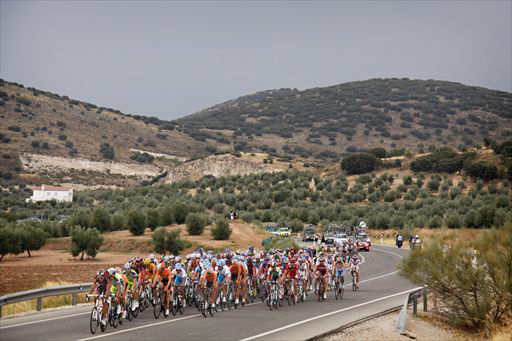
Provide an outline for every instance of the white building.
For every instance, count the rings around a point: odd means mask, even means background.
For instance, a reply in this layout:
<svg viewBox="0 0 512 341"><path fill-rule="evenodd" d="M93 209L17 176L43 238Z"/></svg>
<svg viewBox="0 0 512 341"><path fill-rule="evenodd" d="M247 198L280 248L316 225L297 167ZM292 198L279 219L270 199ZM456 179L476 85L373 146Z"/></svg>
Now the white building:
<svg viewBox="0 0 512 341"><path fill-rule="evenodd" d="M42 185L43 186L30 187L33 191L32 197L26 199L27 202L33 201L31 202L43 201L54 200L62 202L73 202L73 189L65 187L58 186L54 186Z"/></svg>

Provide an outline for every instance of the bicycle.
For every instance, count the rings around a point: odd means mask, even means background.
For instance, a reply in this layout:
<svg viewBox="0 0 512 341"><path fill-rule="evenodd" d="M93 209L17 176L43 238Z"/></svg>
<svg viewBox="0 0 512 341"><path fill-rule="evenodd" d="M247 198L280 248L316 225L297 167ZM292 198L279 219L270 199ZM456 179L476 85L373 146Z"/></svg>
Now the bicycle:
<svg viewBox="0 0 512 341"><path fill-rule="evenodd" d="M121 314L116 311L121 310L120 307L120 303L119 303L115 294L111 294L111 301L109 304L109 312L108 316L109 320L109 324L114 328L117 328L118 325L122 324L121 318Z"/></svg>
<svg viewBox="0 0 512 341"><path fill-rule="evenodd" d="M335 284L335 298L336 300L340 299L340 301L343 297L344 293L344 279L343 275L336 277Z"/></svg>
<svg viewBox="0 0 512 341"><path fill-rule="evenodd" d="M103 309L104 305L104 295L102 294L100 295L86 295L87 299L88 298L92 297L93 299L97 298L95 302L95 306L92 309L90 319L90 330L92 334L96 333L98 326L100 326L100 329L103 333L107 328L107 320L105 323L101 323L107 318L102 316Z"/></svg>
<svg viewBox="0 0 512 341"><path fill-rule="evenodd" d="M168 313L166 311L166 297L161 297L167 294L162 290L158 288L157 287L157 292L155 301L154 310L154 316L157 320L162 312L164 313L164 317L168 317Z"/></svg>
<svg viewBox="0 0 512 341"><path fill-rule="evenodd" d="M352 290L355 291L358 289L358 286L356 282L356 270L351 270L352 282Z"/></svg>
<svg viewBox="0 0 512 341"><path fill-rule="evenodd" d="M127 313L127 318L130 322L133 318L137 318L139 310L140 309L132 309L132 305L134 300L133 297L131 290L130 289L127 293L125 308Z"/></svg>
<svg viewBox="0 0 512 341"><path fill-rule="evenodd" d="M271 281L270 286L270 292L267 299L267 304L270 310L274 310L272 309L278 310L279 305L279 290L278 285L276 281Z"/></svg>
<svg viewBox="0 0 512 341"><path fill-rule="evenodd" d="M210 303L211 293L211 289L207 287L203 289L203 294L202 301L201 312L205 318L207 318L207 314L208 312L212 318L214 313L212 307Z"/></svg>
<svg viewBox="0 0 512 341"><path fill-rule="evenodd" d="M317 288L318 302L323 301L325 300L324 296L325 290L325 284L323 278L324 277L318 276L317 278L317 282L318 290Z"/></svg>
<svg viewBox="0 0 512 341"><path fill-rule="evenodd" d="M171 312L174 317L178 311L182 316L184 313L184 306L187 305L183 303L183 299L181 293L181 289L174 285L173 290L173 299L172 301Z"/></svg>

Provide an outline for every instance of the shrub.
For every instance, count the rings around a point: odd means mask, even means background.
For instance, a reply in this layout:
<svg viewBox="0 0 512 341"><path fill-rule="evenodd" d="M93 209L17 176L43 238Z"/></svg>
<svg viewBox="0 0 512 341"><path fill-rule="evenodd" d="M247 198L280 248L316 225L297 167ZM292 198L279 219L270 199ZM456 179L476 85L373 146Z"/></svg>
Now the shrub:
<svg viewBox="0 0 512 341"><path fill-rule="evenodd" d="M117 211L112 215L112 219L111 226L112 230L116 231L120 230L124 230L126 227L126 219L124 214L119 211Z"/></svg>
<svg viewBox="0 0 512 341"><path fill-rule="evenodd" d="M39 148L40 146L40 142L35 140L31 142L31 146L34 148Z"/></svg>
<svg viewBox="0 0 512 341"><path fill-rule="evenodd" d="M440 184L439 180L435 178L432 178L428 183L427 185L429 190L433 192L437 192L439 190Z"/></svg>
<svg viewBox="0 0 512 341"><path fill-rule="evenodd" d="M429 220L428 225L429 228L440 228L442 225L442 219L437 215L435 215Z"/></svg>
<svg viewBox="0 0 512 341"><path fill-rule="evenodd" d="M177 224L181 224L185 223L188 214L190 209L189 205L183 202L179 201L177 201L171 206L175 221Z"/></svg>
<svg viewBox="0 0 512 341"><path fill-rule="evenodd" d="M110 214L104 209L100 207L93 209L92 216L90 222L90 226L93 227L97 228L97 229L102 232L111 230L112 223Z"/></svg>
<svg viewBox="0 0 512 341"><path fill-rule="evenodd" d="M186 218L186 220L187 230L190 235L201 235L204 231L205 225L206 227L206 220L204 216L198 213L189 213Z"/></svg>
<svg viewBox="0 0 512 341"><path fill-rule="evenodd" d="M371 172L375 170L378 166L378 160L374 154L366 153L356 153L358 154L353 154L346 157L342 160L341 165L342 169L346 171L348 175L349 174L359 174Z"/></svg>
<svg viewBox="0 0 512 341"><path fill-rule="evenodd" d="M21 247L21 239L20 235L16 231L14 225L7 225L0 228L0 262L6 254L18 254L22 252Z"/></svg>
<svg viewBox="0 0 512 341"><path fill-rule="evenodd" d="M104 239L98 230L94 228L87 229L82 227L76 227L71 230L71 240L72 244L71 249L71 254L75 257L80 255L80 259L83 260L85 254L94 259L99 249L103 243Z"/></svg>
<svg viewBox="0 0 512 341"><path fill-rule="evenodd" d="M493 165L486 162L469 162L464 167L464 171L470 176L489 180L498 178L497 167Z"/></svg>
<svg viewBox="0 0 512 341"><path fill-rule="evenodd" d="M446 226L451 229L456 228L460 228L462 224L461 217L457 213L453 212L447 215L445 219Z"/></svg>
<svg viewBox="0 0 512 341"><path fill-rule="evenodd" d="M438 313L445 317L448 322L460 327L483 330L486 326L500 324L510 317L512 310L512 302L510 288L510 270L512 262L512 225L510 221L504 229L485 231L478 239L470 241L452 235L441 238L436 238L411 252L409 256L404 259L401 265L401 272L419 285L427 285L439 299Z"/></svg>
<svg viewBox="0 0 512 341"><path fill-rule="evenodd" d="M228 220L221 218L216 221L215 226L215 227L211 229L211 233L212 237L216 240L228 240L232 232L232 229L230 228Z"/></svg>
<svg viewBox="0 0 512 341"><path fill-rule="evenodd" d="M100 147L100 152L104 158L109 159L111 160L115 158L115 153L114 148L107 143L103 143Z"/></svg>
<svg viewBox="0 0 512 341"><path fill-rule="evenodd" d="M299 232L303 231L304 227L304 223L301 220L297 219L293 219L288 223L288 227L290 228L292 232Z"/></svg>
<svg viewBox="0 0 512 341"><path fill-rule="evenodd" d="M45 244L47 237L47 233L40 228L29 225L23 225L15 228L15 233L19 234L19 241L20 253L27 251L30 258L31 256L30 250L38 250Z"/></svg>
<svg viewBox="0 0 512 341"><path fill-rule="evenodd" d="M129 230L132 234L136 236L143 235L145 231L146 225L146 218L145 214L138 209L134 209L129 212L127 218L126 224Z"/></svg>
<svg viewBox="0 0 512 341"><path fill-rule="evenodd" d="M146 225L153 231L156 229L160 222L160 212L158 209L154 208L148 208L145 213L146 213Z"/></svg>
<svg viewBox="0 0 512 341"><path fill-rule="evenodd" d="M154 157L151 155L145 152L141 153L142 152L136 152L132 154L130 158L140 163L150 163L154 161Z"/></svg>

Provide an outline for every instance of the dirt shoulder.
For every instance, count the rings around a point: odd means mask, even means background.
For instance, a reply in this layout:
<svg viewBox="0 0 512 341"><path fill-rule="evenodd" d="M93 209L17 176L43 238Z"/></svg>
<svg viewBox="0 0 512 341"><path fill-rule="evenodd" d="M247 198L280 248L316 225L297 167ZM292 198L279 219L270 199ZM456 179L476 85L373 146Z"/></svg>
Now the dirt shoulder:
<svg viewBox="0 0 512 341"><path fill-rule="evenodd" d="M379 317L346 329L340 332L320 339L321 341L358 340L412 340L409 336L397 334L394 330L399 313L397 312ZM418 340L440 340L444 341L455 340L481 340L480 336L455 329L436 319L434 315L427 313L419 313L417 317L413 317L410 311L407 319L406 330Z"/></svg>

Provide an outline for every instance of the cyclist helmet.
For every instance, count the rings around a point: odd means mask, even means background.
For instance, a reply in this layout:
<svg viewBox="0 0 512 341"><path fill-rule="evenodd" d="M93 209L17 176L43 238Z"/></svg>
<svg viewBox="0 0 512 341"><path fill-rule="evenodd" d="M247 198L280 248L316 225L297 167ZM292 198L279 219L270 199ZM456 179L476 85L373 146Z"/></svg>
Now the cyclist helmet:
<svg viewBox="0 0 512 341"><path fill-rule="evenodd" d="M121 268L120 267L116 267L115 270L117 273L121 273Z"/></svg>
<svg viewBox="0 0 512 341"><path fill-rule="evenodd" d="M115 272L115 269L113 268L109 268L107 271L109 275L109 276L113 276Z"/></svg>
<svg viewBox="0 0 512 341"><path fill-rule="evenodd" d="M177 269L175 270L182 270L183 267L181 263L177 263L175 268Z"/></svg>
<svg viewBox="0 0 512 341"><path fill-rule="evenodd" d="M131 269L131 265L129 262L124 264L124 269L126 270L130 270Z"/></svg>
<svg viewBox="0 0 512 341"><path fill-rule="evenodd" d="M99 277L103 277L105 273L105 270L104 269L100 269L97 273L98 278Z"/></svg>
<svg viewBox="0 0 512 341"><path fill-rule="evenodd" d="M155 258L155 256L152 252L150 255L149 253L148 259L149 257L150 261L153 261Z"/></svg>

